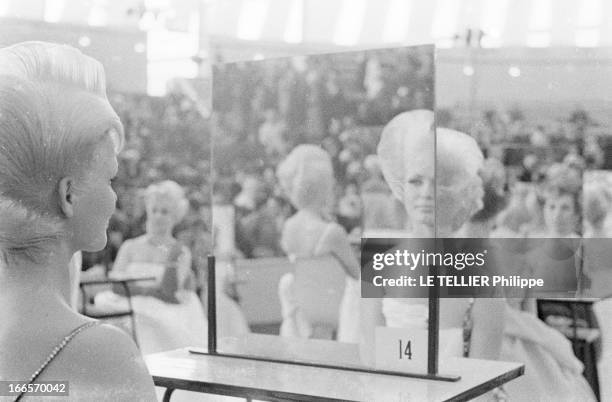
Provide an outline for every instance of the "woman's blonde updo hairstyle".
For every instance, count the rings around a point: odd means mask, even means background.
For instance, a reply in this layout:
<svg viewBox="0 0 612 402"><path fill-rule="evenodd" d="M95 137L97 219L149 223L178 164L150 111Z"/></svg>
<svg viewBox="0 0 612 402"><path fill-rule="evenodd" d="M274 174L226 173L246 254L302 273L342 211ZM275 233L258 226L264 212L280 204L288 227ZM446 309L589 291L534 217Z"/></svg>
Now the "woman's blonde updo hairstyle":
<svg viewBox="0 0 612 402"><path fill-rule="evenodd" d="M173 208L172 212L176 223L180 222L185 216L188 210L189 202L182 187L176 182L170 180L167 180L149 185L145 191L145 202L147 209L158 199L164 199L169 200Z"/></svg>
<svg viewBox="0 0 612 402"><path fill-rule="evenodd" d="M281 187L292 203L297 209L310 208L321 211L329 209L333 206L333 192L334 180L333 167L330 155L323 149L314 145L304 144L296 147L277 168L277 176Z"/></svg>
<svg viewBox="0 0 612 402"><path fill-rule="evenodd" d="M429 110L416 110L398 114L384 127L377 150L383 174L397 200L403 201L403 188L407 178L404 177L409 167L418 163L435 168L436 202L436 211L438 224L454 231L484 206L482 199L484 194L482 180L479 175L484 163L483 155L475 140L467 134L447 128L436 128L434 133L434 113Z"/></svg>
<svg viewBox="0 0 612 402"><path fill-rule="evenodd" d="M427 164L434 165L435 139L433 131L434 115L431 110L415 110L402 113L394 117L383 129L377 149L378 160L384 177L392 192L398 200L403 201L403 189L407 167L419 160Z"/></svg>
<svg viewBox="0 0 612 402"><path fill-rule="evenodd" d="M86 179L97 146L110 136L118 153L123 144L123 129L118 117L107 100L103 67L100 63L69 46L40 42L27 42L0 49L0 251L5 260L10 256L33 258L51 242L66 236L57 188L62 177L72 176L79 180Z"/></svg>

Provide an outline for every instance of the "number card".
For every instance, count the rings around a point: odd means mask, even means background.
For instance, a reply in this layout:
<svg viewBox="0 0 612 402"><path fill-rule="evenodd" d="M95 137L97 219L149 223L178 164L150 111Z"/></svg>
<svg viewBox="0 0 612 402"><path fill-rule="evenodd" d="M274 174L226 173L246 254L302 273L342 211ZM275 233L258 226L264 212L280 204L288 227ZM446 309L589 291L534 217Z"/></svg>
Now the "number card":
<svg viewBox="0 0 612 402"><path fill-rule="evenodd" d="M414 329L381 327L377 327L375 334L375 368L382 370L390 370L403 372L422 373L427 373L428 345L428 331L424 329Z"/></svg>

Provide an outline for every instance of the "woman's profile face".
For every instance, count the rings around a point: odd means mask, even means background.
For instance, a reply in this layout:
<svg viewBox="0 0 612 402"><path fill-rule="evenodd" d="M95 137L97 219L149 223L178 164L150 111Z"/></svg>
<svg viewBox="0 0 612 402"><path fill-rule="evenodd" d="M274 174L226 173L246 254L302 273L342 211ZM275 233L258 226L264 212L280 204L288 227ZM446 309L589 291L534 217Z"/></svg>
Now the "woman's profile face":
<svg viewBox="0 0 612 402"><path fill-rule="evenodd" d="M549 232L561 236L568 235L573 233L575 229L576 219L576 211L573 197L569 194L548 193L546 197L544 207L544 218L546 226Z"/></svg>
<svg viewBox="0 0 612 402"><path fill-rule="evenodd" d="M102 250L106 245L107 241L106 231L109 221L115 210L117 197L111 185L112 179L116 176L118 169L118 164L112 140L108 138L97 146L88 172L82 184L78 185L74 195L73 235L76 249L90 252Z"/></svg>
<svg viewBox="0 0 612 402"><path fill-rule="evenodd" d="M169 197L165 197L161 195L154 195L148 202L146 207L147 211L147 233L159 235L164 235L170 232L176 223L175 214L176 206L174 205Z"/></svg>

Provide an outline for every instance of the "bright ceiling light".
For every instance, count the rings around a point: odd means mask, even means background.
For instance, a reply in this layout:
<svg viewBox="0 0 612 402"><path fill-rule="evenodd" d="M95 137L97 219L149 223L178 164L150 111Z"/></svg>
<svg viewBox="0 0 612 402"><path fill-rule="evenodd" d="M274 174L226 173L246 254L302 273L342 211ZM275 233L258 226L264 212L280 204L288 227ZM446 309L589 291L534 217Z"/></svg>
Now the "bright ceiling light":
<svg viewBox="0 0 612 402"><path fill-rule="evenodd" d="M44 21L54 23L60 21L62 16L65 5L65 0L46 0L44 4L45 4L44 9Z"/></svg>
<svg viewBox="0 0 612 402"><path fill-rule="evenodd" d="M487 48L500 47L502 34L504 30L507 16L508 6L508 0L499 0L495 1L489 0L483 2L482 12L480 22L480 26L484 33L484 36L482 40L482 46Z"/></svg>
<svg viewBox="0 0 612 402"><path fill-rule="evenodd" d="M526 45L529 47L541 48L550 46L551 40L551 36L550 32L552 21L552 4L551 0L533 0L529 22L529 30L527 37Z"/></svg>
<svg viewBox="0 0 612 402"><path fill-rule="evenodd" d="M457 33L458 17L462 1L452 0L438 0L436 4L433 23L432 26L432 35L435 40L443 39L452 38Z"/></svg>
<svg viewBox="0 0 612 402"><path fill-rule="evenodd" d="M510 66L508 70L508 73L511 77L516 78L520 76L521 75L521 71L519 67L517 66Z"/></svg>
<svg viewBox="0 0 612 402"><path fill-rule="evenodd" d="M134 45L134 51L137 53L145 53L146 49L146 45L144 43L140 42L139 42Z"/></svg>
<svg viewBox="0 0 612 402"><path fill-rule="evenodd" d="M91 8L90 13L88 19L88 24L92 26L103 26L107 25L108 19L108 5L105 0L96 0Z"/></svg>
<svg viewBox="0 0 612 402"><path fill-rule="evenodd" d="M599 46L600 40L600 34L598 29L579 29L581 30L576 30L575 35L575 45L578 47L595 47Z"/></svg>
<svg viewBox="0 0 612 402"><path fill-rule="evenodd" d="M9 10L11 0L0 0L0 17L7 15L7 14Z"/></svg>
<svg viewBox="0 0 612 402"><path fill-rule="evenodd" d="M81 36L78 40L78 44L82 47L89 47L91 44L91 39L87 36Z"/></svg>
<svg viewBox="0 0 612 402"><path fill-rule="evenodd" d="M340 14L336 24L335 33L333 38L333 42L338 45L352 46L358 43L362 31L367 3L367 0L344 0L342 6Z"/></svg>
<svg viewBox="0 0 612 402"><path fill-rule="evenodd" d="M549 32L532 32L527 34L527 46L535 48L541 48L550 46L551 40L551 36Z"/></svg>
<svg viewBox="0 0 612 402"><path fill-rule="evenodd" d="M529 31L543 31L550 30L552 21L552 4L551 0L533 0L529 22Z"/></svg>
<svg viewBox="0 0 612 402"><path fill-rule="evenodd" d="M581 0L580 4L580 8L578 12L577 27L599 27L602 23L604 14L602 0Z"/></svg>
<svg viewBox="0 0 612 402"><path fill-rule="evenodd" d="M237 37L246 40L258 40L261 38L268 11L270 4L270 0L245 0L241 9L238 22L238 28Z"/></svg>
<svg viewBox="0 0 612 402"><path fill-rule="evenodd" d="M400 43L406 40L408 32L411 2L407 0L391 0L388 8L384 26L383 37L383 41L386 43Z"/></svg>
<svg viewBox="0 0 612 402"><path fill-rule="evenodd" d="M304 8L304 0L291 0L291 6L284 33L283 38L285 42L290 43L299 43L303 41L303 30Z"/></svg>
<svg viewBox="0 0 612 402"><path fill-rule="evenodd" d="M578 47L597 47L600 43L600 28L602 24L604 14L602 0L581 0L575 31L575 45Z"/></svg>

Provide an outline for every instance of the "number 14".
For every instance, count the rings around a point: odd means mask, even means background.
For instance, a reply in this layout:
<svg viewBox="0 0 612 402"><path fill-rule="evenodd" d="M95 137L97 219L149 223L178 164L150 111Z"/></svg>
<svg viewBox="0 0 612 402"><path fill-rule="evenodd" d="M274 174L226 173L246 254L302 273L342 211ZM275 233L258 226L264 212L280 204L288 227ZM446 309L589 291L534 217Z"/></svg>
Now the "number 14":
<svg viewBox="0 0 612 402"><path fill-rule="evenodd" d="M407 359L411 360L412 358L411 346L411 342L410 340L404 345L402 340L400 338L399 343L399 358L400 360L404 358L404 356L407 356Z"/></svg>

